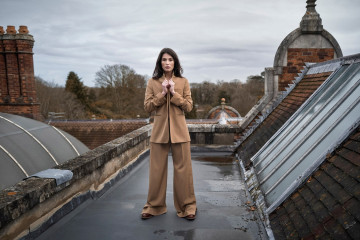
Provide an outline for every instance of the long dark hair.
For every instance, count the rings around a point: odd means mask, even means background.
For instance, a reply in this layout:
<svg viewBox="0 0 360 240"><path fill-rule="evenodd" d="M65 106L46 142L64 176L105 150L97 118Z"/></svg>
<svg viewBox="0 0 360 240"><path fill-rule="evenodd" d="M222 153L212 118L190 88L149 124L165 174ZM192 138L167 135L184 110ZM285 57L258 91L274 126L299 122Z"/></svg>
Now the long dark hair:
<svg viewBox="0 0 360 240"><path fill-rule="evenodd" d="M174 67L173 71L175 76L178 77L182 77L183 70L180 63L179 59L175 51L170 48L163 48L160 52L156 62L156 65L153 73L153 77L154 79L158 79L162 77L164 73L164 71L161 64L162 58L165 53L169 54L173 59L174 61Z"/></svg>

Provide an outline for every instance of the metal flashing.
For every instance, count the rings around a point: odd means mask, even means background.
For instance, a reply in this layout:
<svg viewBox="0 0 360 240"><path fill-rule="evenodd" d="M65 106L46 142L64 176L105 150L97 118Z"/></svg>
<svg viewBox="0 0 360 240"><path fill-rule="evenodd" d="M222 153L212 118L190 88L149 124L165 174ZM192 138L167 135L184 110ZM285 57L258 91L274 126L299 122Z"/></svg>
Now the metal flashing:
<svg viewBox="0 0 360 240"><path fill-rule="evenodd" d="M300 76L296 78L295 77L295 82L294 84L290 84L291 86L287 91L283 91L279 92L276 98L267 105L265 112L264 112L259 116L258 117L259 121L255 120L255 123L244 133L243 133L242 137L238 140L237 145L238 146L248 138L255 130L271 113L295 87L303 78L307 73L308 69L306 66L301 72Z"/></svg>
<svg viewBox="0 0 360 240"><path fill-rule="evenodd" d="M46 169L48 170L41 171L37 173L30 176L29 179L30 177L47 178L51 178L56 180L56 184L59 185L60 185L71 180L73 176L73 174L70 170L54 169Z"/></svg>
<svg viewBox="0 0 360 240"><path fill-rule="evenodd" d="M320 165L328 153L333 151L348 135L359 124L360 118L360 99L359 95L360 87L360 62L353 63L352 65L340 65L340 62L332 62L328 65L317 66L314 71L309 70L310 73L334 71L325 81L269 140L251 159L257 175L261 189L264 194L266 201L270 206L267 211L269 213L278 206L312 173L314 169ZM309 169L309 162L312 167ZM289 181L291 182L290 188Z"/></svg>

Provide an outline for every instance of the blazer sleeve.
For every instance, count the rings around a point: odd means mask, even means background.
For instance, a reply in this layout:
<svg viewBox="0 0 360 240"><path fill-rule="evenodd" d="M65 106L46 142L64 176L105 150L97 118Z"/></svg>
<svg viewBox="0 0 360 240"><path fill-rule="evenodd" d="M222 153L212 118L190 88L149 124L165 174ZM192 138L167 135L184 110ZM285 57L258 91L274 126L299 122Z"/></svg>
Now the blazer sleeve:
<svg viewBox="0 0 360 240"><path fill-rule="evenodd" d="M182 95L179 93L175 92L170 101L172 103L179 107L186 112L190 112L192 110L193 106L193 102L191 96L191 92L189 83L187 79L185 77L185 81L183 95Z"/></svg>
<svg viewBox="0 0 360 240"><path fill-rule="evenodd" d="M158 107L166 103L166 99L162 94L161 92L160 92L155 95L153 87L153 79L150 79L148 82L145 94L144 105L144 109L145 111L150 113L152 112Z"/></svg>

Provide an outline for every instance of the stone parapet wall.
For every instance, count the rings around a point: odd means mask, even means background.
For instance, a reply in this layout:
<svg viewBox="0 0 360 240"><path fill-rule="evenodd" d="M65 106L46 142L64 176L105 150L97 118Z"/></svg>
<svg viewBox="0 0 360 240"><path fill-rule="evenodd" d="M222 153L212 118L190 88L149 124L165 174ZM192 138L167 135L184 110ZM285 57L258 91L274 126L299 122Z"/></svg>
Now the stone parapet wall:
<svg viewBox="0 0 360 240"><path fill-rule="evenodd" d="M52 121L48 123L70 134L75 137L91 149L93 149L112 140L122 136L132 131L140 128L148 124L149 121L133 119L134 120L112 121ZM191 139L191 144L208 144L229 145L233 145L239 137L241 129L238 125L225 125L217 124L216 121L206 122L202 122L196 119L187 120Z"/></svg>
<svg viewBox="0 0 360 240"><path fill-rule="evenodd" d="M218 145L232 145L234 146L241 133L241 129L239 125L231 125L225 124L227 125L217 124L187 124L189 131L191 139L191 144Z"/></svg>
<svg viewBox="0 0 360 240"><path fill-rule="evenodd" d="M152 125L148 124L123 136L98 147L80 156L66 162L56 167L57 169L70 170L73 174L73 178L69 181L57 186L55 179L43 178L29 178L20 182L15 185L0 192L0 239L33 239L37 237L48 228L89 198L96 198L100 196L128 172L148 154ZM192 138L192 150L211 149L214 151L231 151L234 147L234 140L240 131L240 127L236 125L204 124L188 124L189 131Z"/></svg>
<svg viewBox="0 0 360 240"><path fill-rule="evenodd" d="M67 162L56 167L58 169L70 170L73 174L73 178L69 181L57 186L55 179L30 178L22 181L15 185L0 192L0 239L14 239L26 236L33 239L37 236L57 220L71 211L84 201L90 197L95 197L101 194L135 165L141 159L141 155L146 153L149 147L149 139L151 134L152 126L147 125L128 134L112 141Z"/></svg>

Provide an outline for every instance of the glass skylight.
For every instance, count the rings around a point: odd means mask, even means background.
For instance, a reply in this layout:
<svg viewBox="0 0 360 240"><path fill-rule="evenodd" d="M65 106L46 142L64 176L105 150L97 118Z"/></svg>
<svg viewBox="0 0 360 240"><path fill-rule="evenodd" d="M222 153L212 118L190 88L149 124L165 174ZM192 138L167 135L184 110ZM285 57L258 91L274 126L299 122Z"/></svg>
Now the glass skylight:
<svg viewBox="0 0 360 240"><path fill-rule="evenodd" d="M360 81L360 63L355 63L350 66L346 65L342 66L338 71L330 76L322 85L284 125L251 160L252 160L258 179L260 187L264 195L270 211L278 206L292 191L296 187L323 161L327 153L331 152L343 139L347 134L360 120L360 89L359 85Z"/></svg>
<svg viewBox="0 0 360 240"><path fill-rule="evenodd" d="M0 190L10 186L29 176L41 171L55 166L90 150L77 139L67 133L41 122L15 115L0 113Z"/></svg>

